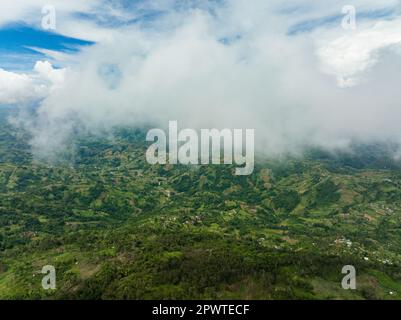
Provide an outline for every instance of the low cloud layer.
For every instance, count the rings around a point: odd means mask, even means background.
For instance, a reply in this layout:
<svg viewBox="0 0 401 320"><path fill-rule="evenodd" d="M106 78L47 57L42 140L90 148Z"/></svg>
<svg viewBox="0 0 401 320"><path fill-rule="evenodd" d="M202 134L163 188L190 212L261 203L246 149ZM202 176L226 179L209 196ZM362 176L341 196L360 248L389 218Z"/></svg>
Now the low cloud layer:
<svg viewBox="0 0 401 320"><path fill-rule="evenodd" d="M252 128L256 130L257 150L270 155L289 151L298 152L309 146L318 146L330 149L345 148L354 140L365 142L388 141L401 142L401 104L400 76L401 68L401 20L397 1L354 1L357 12L361 13L356 30L344 30L341 25L342 4L337 1L328 1L324 6L311 1L287 1L285 6L278 1L254 1L251 6L248 1L238 1L213 2L181 8L173 5L160 16L144 23L115 26L109 29L108 38L72 57L68 72L54 69L48 64L41 63L35 67L36 76L50 84L38 111L38 118L34 125L28 122L34 136L32 143L36 151L52 154L65 145L77 125L94 133L123 125L133 126L147 123L156 126L166 126L169 120L177 120L180 127L203 128ZM8 103L31 98L23 93L37 91L37 81L26 75L18 75L0 71L0 84L2 77L15 77L16 89L6 88L2 102ZM394 13L376 19L374 13L384 9ZM298 25L300 31L291 35L288 30ZM312 30L302 31L302 25L313 25Z"/></svg>

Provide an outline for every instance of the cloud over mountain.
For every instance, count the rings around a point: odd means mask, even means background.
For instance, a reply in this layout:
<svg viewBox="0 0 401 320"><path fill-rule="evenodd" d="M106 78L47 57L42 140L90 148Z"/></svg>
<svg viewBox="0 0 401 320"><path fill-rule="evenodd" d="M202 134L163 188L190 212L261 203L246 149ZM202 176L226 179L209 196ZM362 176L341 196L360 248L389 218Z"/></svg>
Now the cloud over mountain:
<svg viewBox="0 0 401 320"><path fill-rule="evenodd" d="M37 150L50 150L68 140L72 131L77 125L94 132L122 125L136 125L146 123L160 126L167 125L167 120L178 120L180 126L198 128L255 128L259 149L267 154L301 150L307 146L319 146L331 149L346 147L352 140L401 142L401 130L397 120L401 117L399 79L401 68L401 19L398 1L354 1L357 12L357 30L344 30L341 25L343 2L327 1L324 5L311 1L269 1L255 0L250 6L248 1L232 1L188 2L186 6L174 2L138 2L137 6L127 7L118 1L107 2L112 14L97 19L86 17L79 32L80 20L69 13L67 21L62 22L58 32L85 38L88 24L95 30L97 43L73 55L68 74L42 63L35 67L38 78L52 84L44 97L38 112L39 117L33 129L33 144ZM20 78L21 86L35 88L36 80L26 75L13 75ZM88 10L97 11L103 3L94 1Z"/></svg>

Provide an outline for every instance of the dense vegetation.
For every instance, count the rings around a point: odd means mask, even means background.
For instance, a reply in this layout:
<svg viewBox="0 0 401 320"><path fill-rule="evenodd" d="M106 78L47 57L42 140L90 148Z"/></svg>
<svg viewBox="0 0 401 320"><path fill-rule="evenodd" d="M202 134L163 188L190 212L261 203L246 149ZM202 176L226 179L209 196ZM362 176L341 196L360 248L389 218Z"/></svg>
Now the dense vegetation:
<svg viewBox="0 0 401 320"><path fill-rule="evenodd" d="M63 162L50 164L33 159L28 145L29 137L22 129L13 128L6 120L10 110L0 110L0 297L10 299L23 298L28 299L168 299L194 298L297 299L399 299L401 295L401 172L398 165L386 152L391 146L356 146L354 154L333 155L313 149L301 159L259 160L254 174L248 177L236 177L231 166L149 166L144 159L146 145L143 130L116 129L113 140L92 136L81 137L72 156ZM41 286L43 265L54 265L57 272L57 290L45 291ZM357 290L344 290L341 286L343 265L354 265L357 270Z"/></svg>

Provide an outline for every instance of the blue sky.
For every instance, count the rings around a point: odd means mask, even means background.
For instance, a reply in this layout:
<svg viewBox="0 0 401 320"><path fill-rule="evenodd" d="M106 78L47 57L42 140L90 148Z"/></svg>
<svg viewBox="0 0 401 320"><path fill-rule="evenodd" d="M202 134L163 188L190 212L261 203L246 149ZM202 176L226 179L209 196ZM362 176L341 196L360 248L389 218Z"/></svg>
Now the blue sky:
<svg viewBox="0 0 401 320"><path fill-rule="evenodd" d="M63 10L63 18L77 25L82 24L91 24L93 30L111 31L121 29L131 25L139 25L143 28L152 28L152 24L173 11L184 11L196 8L206 11L213 15L224 6L225 1L220 0L200 1L196 0L190 1L183 1L169 0L165 1L123 0L90 0L91 6L86 8L79 5L82 0L74 0L78 4L69 8L67 15ZM44 54L33 49L39 48L71 54L78 53L82 48L95 44L98 39L91 39L89 32L72 36L62 30L57 30L53 32L48 32L40 28L40 16L37 15L33 18L27 19L19 18L4 24L0 24L0 68L8 70L30 70L37 60L47 58ZM283 20L288 20L287 35L295 36L314 31L320 28L338 26L343 16L338 8L337 13L332 13L328 10L311 14L311 7L306 0L296 6L293 1L283 2L276 6L277 16L283 16ZM388 19L396 17L400 12L399 6L395 6L391 0L386 0L376 8L369 6L358 11L359 22L373 20ZM229 44L242 37L240 33L231 33L218 38L222 43Z"/></svg>
<svg viewBox="0 0 401 320"><path fill-rule="evenodd" d="M37 60L46 59L46 55L34 49L36 48L49 50L71 54L78 53L82 48L95 44L97 41L86 40L84 35L82 38L63 35L63 30L56 30L53 32L49 32L40 28L42 16L37 15L32 19L17 19L6 24L0 25L0 67L7 70L18 71L30 70ZM166 6L154 6L149 4L149 1L137 0L100 0L98 1L93 1L92 10L88 11L74 10L70 10L65 18L76 25L83 24L91 24L94 28L113 30L135 24L139 24L143 27L149 26L153 21L159 18L167 11L175 7L175 3L172 7Z"/></svg>
<svg viewBox="0 0 401 320"><path fill-rule="evenodd" d="M94 44L93 42L64 36L56 33L46 31L42 29L36 29L30 26L21 23L8 25L0 29L0 68L8 70L31 70L36 61L46 58L44 54L33 49L38 48L73 54L79 51L84 46L88 46Z"/></svg>

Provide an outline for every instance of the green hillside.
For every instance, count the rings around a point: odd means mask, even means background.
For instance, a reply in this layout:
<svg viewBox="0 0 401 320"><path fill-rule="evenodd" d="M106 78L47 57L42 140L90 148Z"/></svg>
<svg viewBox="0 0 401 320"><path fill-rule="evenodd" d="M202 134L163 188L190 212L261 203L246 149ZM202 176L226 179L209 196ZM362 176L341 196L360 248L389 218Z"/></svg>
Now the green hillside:
<svg viewBox="0 0 401 320"><path fill-rule="evenodd" d="M398 164L385 154L392 146L356 146L353 154L332 155L318 150L310 150L303 158L259 159L253 175L245 177L235 176L231 166L149 166L145 160L145 130L116 129L113 139L89 136L81 137L73 151L65 154L64 161L50 163L34 160L29 150L29 135L6 122L6 111L2 109L0 132L0 298L13 299L236 299L401 299L401 172ZM57 272L57 290L45 291L41 285L41 268L46 265L54 265ZM357 271L357 290L344 290L341 286L343 265L354 265Z"/></svg>

